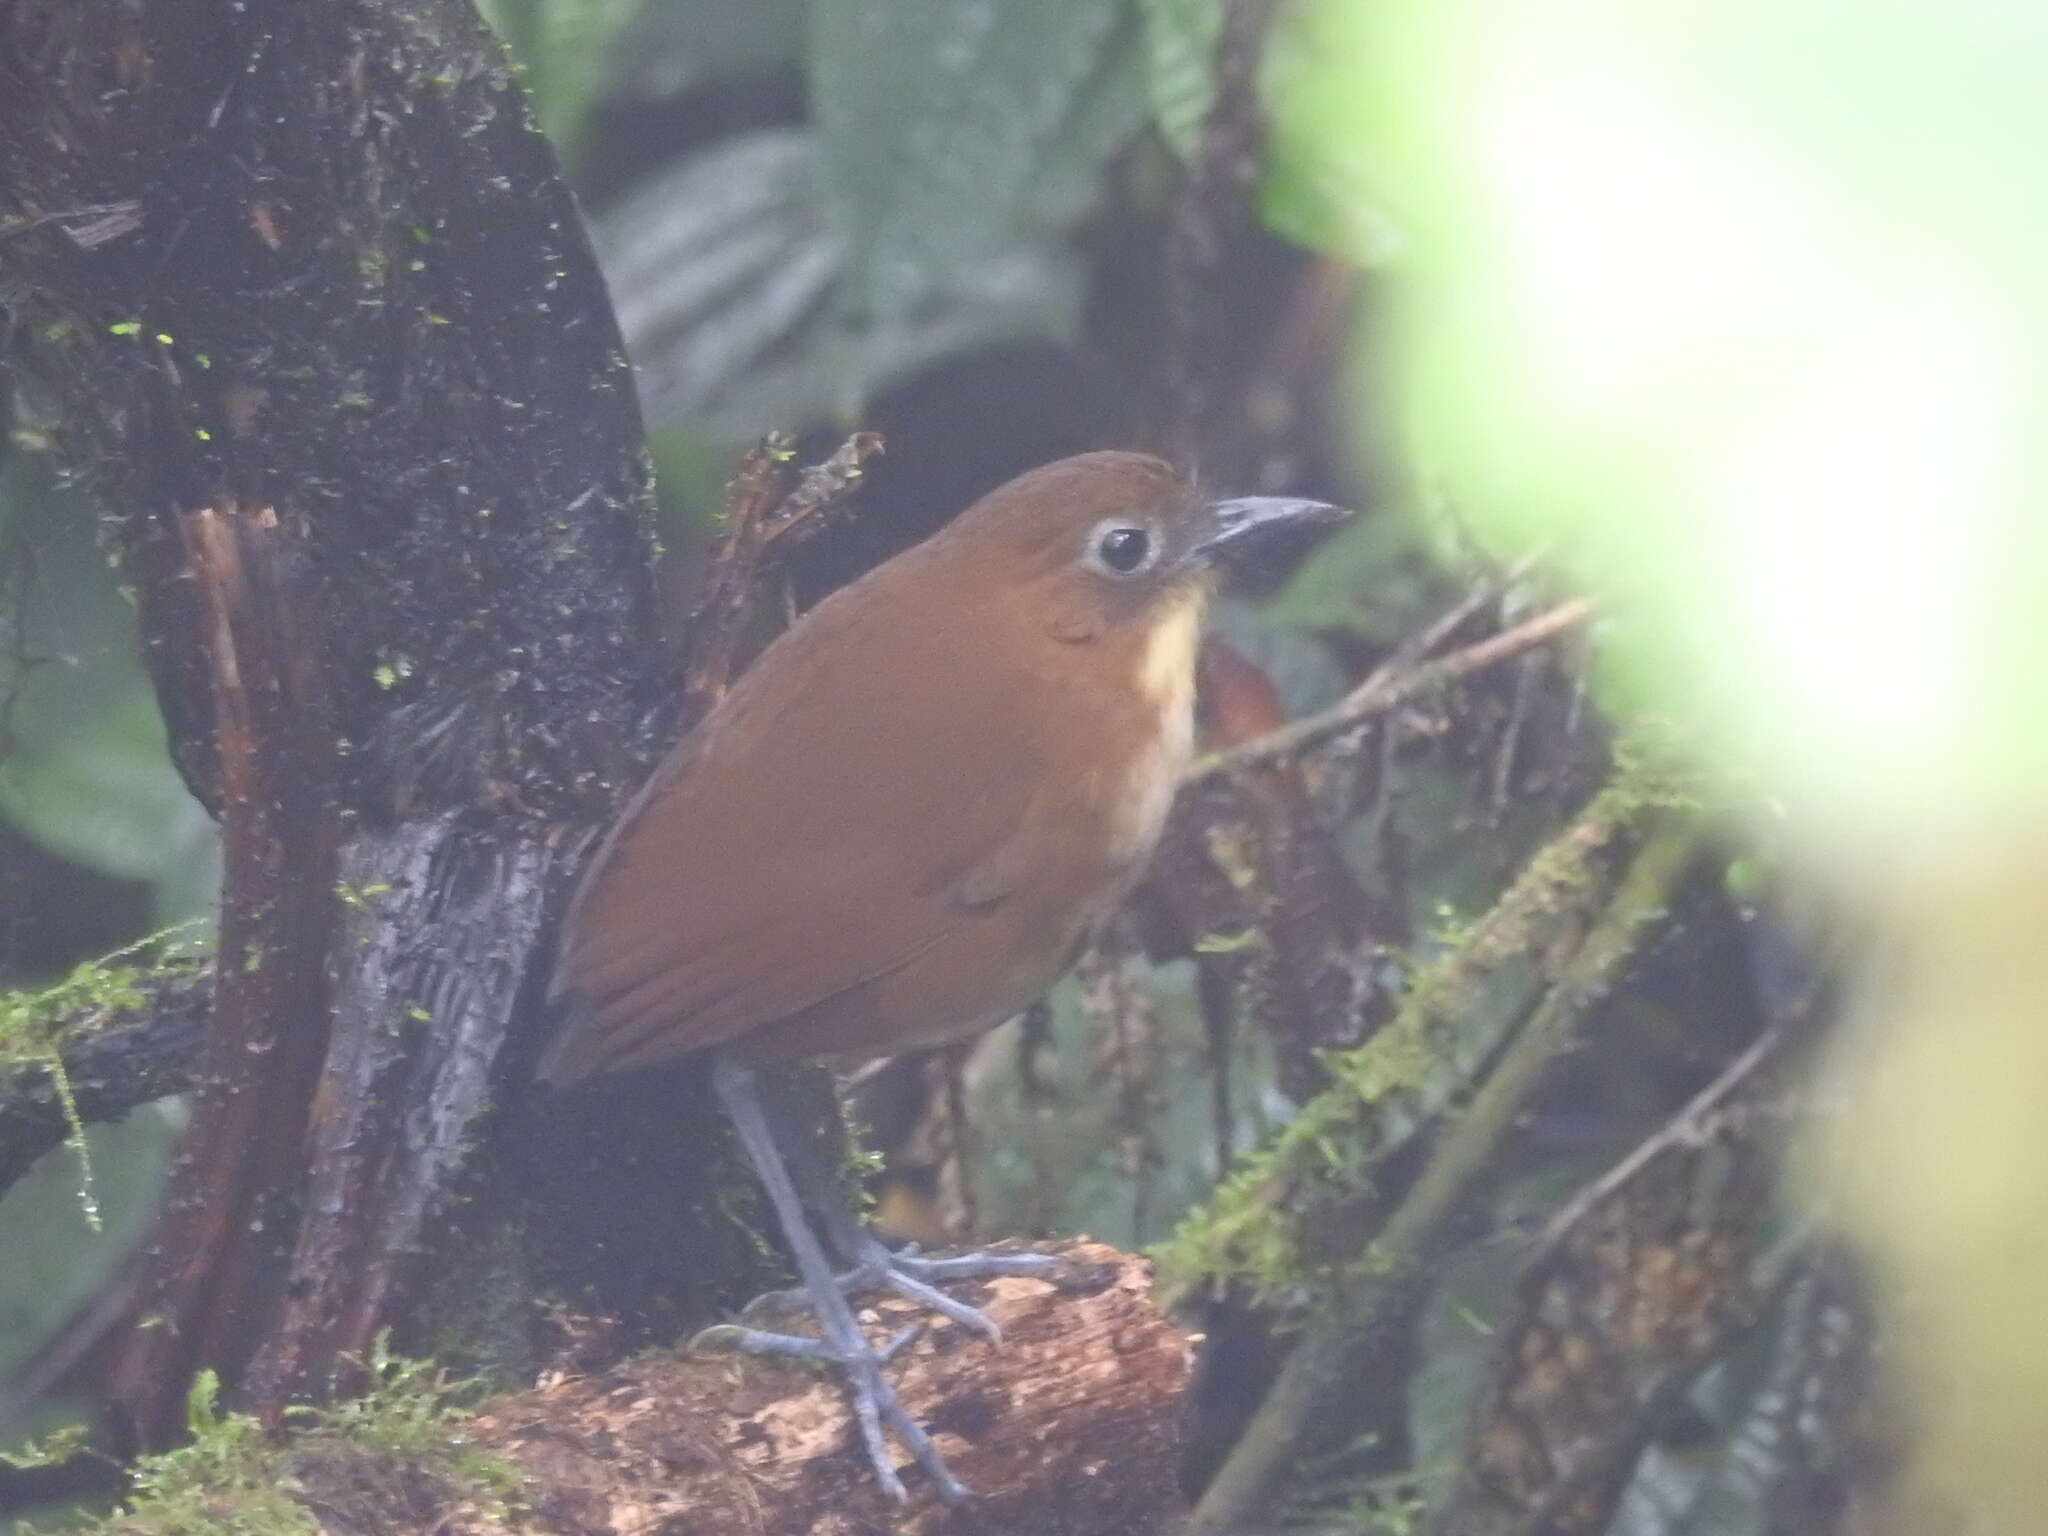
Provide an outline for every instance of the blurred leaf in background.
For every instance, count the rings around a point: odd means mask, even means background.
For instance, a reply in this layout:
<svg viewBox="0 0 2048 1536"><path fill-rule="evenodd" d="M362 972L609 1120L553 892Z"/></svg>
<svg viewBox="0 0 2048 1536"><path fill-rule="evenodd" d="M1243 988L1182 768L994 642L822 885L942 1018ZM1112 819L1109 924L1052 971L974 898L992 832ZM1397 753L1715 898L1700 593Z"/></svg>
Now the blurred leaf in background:
<svg viewBox="0 0 2048 1536"><path fill-rule="evenodd" d="M2048 647L2031 595L2048 562L2038 458L2048 230L2030 217L2048 115L2033 78L2043 32L2037 10L1996 5L1890 7L1881 26L1838 0L1720 10L1595 4L1562 25L1548 9L1501 0L1437 7L1338 4L1305 13L1295 111L1362 161L1418 247L1397 277L1402 342L1366 362L1390 376L1426 464L1473 522L1510 547L1563 533L1595 582L1654 604L1658 622L1642 632L1638 670L1701 684L1720 739L1756 754L1821 813L1888 827L1899 803L1930 812L1961 791L2030 797L2048 767L2048 737L2035 687Z"/></svg>
<svg viewBox="0 0 2048 1536"><path fill-rule="evenodd" d="M1216 95L1213 66L1223 29L1225 0L1141 0L1147 58L1147 84L1153 118L1165 142L1186 161L1193 162L1199 157L1203 127Z"/></svg>
<svg viewBox="0 0 2048 1536"><path fill-rule="evenodd" d="M97 510L82 491L53 483L47 458L16 446L0 464L0 768L0 820L20 842L0 853L0 973L19 985L151 931L182 923L195 939L210 927L220 878L216 828L172 767L156 699L140 663L136 616L96 535ZM0 1380L6 1379L120 1264L148 1228L184 1109L173 1099L88 1131L91 1178L71 1145L51 1152L5 1194L0 1225L9 1235L7 1264L0 1267ZM62 1405L45 1404L38 1423L60 1423ZM97 1227L83 1213L87 1197L103 1216ZM145 902L121 899L140 885Z"/></svg>
<svg viewBox="0 0 2048 1536"><path fill-rule="evenodd" d="M808 10L804 0L642 0L612 36L603 94L629 99L672 99L700 90L756 80L795 63L801 55ZM550 101L548 110L558 113L569 108ZM514 0L494 0L494 8ZM590 106L588 97L576 106Z"/></svg>
<svg viewBox="0 0 2048 1536"><path fill-rule="evenodd" d="M10 1379L54 1329L94 1295L147 1232L185 1111L182 1099L146 1106L123 1121L90 1127L86 1134L93 1172L91 1195L101 1220L97 1230L86 1218L81 1198L81 1164L72 1146L61 1147L43 1158L0 1199L0 1228L9 1234L8 1263L0 1273L0 1382ZM38 1412L43 1427L54 1428L66 1418L66 1405L45 1403ZM15 1406L0 1398L0 1412L11 1417Z"/></svg>
<svg viewBox="0 0 2048 1536"><path fill-rule="evenodd" d="M870 323L853 323L838 307L848 241L819 191L818 137L804 129L766 129L722 139L653 179L598 222L597 238L630 348L639 364L643 405L657 429L681 427L743 442L779 423L813 424L846 418L868 393L916 368L989 342L1021 336L1070 336L1078 325L1082 283L1077 262L1054 246L1007 249L953 274L914 311Z"/></svg>
<svg viewBox="0 0 2048 1536"><path fill-rule="evenodd" d="M1261 95L1268 114L1268 156L1259 192L1260 214L1270 229L1302 245L1373 268L1389 263L1406 249L1400 209L1389 200L1385 163L1354 133L1333 127L1357 106L1352 96L1359 84L1334 71L1331 60L1320 53L1323 29L1331 24L1317 13L1284 12L1269 41L1262 68Z"/></svg>
<svg viewBox="0 0 2048 1536"><path fill-rule="evenodd" d="M479 0L479 6L519 65L541 126L565 161L573 161L579 150L588 110L606 82L607 67L620 34L646 7L646 0Z"/></svg>
<svg viewBox="0 0 2048 1536"><path fill-rule="evenodd" d="M44 460L17 451L0 468L0 558L14 575L5 630L13 642L0 658L0 699L5 701L6 744L0 752L0 817L52 854L102 874L146 883L152 891L154 928L209 915L219 883L216 829L170 763L162 719L139 659L136 614L119 589L108 557L95 540L95 511L83 493L52 484ZM35 899L35 893L6 892L6 900Z"/></svg>
<svg viewBox="0 0 2048 1536"><path fill-rule="evenodd" d="M2048 609L2048 284L2048 93L2040 90L2048 17L2039 6L1786 0L1719 7L1326 1L1302 12L1292 114L1325 163L1360 165L1412 244L1394 281L1400 345L1365 360L1384 398L1404 399L1420 463L1453 487L1451 501L1505 550L1554 539L1609 604L1608 645L1631 675L1617 698L1685 717L1784 808L1791 842L1884 937L1831 1166L1830 1182L1899 1298L1930 1476L2006 1530L2048 1528L2048 1334L2032 1301L2048 1286L2048 1137L2037 1086L2048 1074L2040 932L2048 922Z"/></svg>
<svg viewBox="0 0 2048 1536"><path fill-rule="evenodd" d="M1140 1062L1118 1058L1134 1049L1132 1037L1091 1000L1083 983L1070 977L1050 993L1050 1047L1035 1057L1038 1077L1029 1091L1021 1081L1015 1033L1006 1030L973 1056L974 1134L981 1152L971 1173L983 1228L990 1232L1088 1232L1129 1250L1160 1239L1204 1192L1216 1174L1204 1031L1187 965L1157 968L1126 960L1121 978L1138 1013ZM1104 1089L1121 1075L1165 1088L1135 1105ZM1259 1075L1270 1083L1270 1064Z"/></svg>
<svg viewBox="0 0 2048 1536"><path fill-rule="evenodd" d="M801 35L789 23L794 7L772 5L733 67L765 68L778 49L801 45L810 98L809 122L717 137L677 159L597 218L597 236L653 426L746 441L769 429L848 421L876 391L924 366L997 341L1033 338L1073 341L1080 328L1084 272L1067 236L1100 195L1107 158L1143 124L1146 107L1145 52L1132 0L1086 0L1044 7L818 0ZM688 82L702 60L680 56L668 73ZM709 26L703 5L679 7ZM676 37L685 25L660 7Z"/></svg>
<svg viewBox="0 0 2048 1536"><path fill-rule="evenodd" d="M921 306L956 275L1036 229L1055 228L1078 213L1092 193L1102 158L1140 124L1145 104L1142 51L1129 7L1121 0L1080 0L1045 6L982 4L931 5L925 0L814 0L808 63L826 199L847 246L842 305L850 315L892 320Z"/></svg>

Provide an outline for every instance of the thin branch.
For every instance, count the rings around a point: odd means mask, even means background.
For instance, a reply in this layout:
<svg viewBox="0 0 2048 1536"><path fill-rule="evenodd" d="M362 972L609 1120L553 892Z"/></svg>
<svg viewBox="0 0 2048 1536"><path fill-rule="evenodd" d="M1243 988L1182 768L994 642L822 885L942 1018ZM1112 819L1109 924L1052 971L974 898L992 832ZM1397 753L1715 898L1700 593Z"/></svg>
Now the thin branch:
<svg viewBox="0 0 2048 1536"><path fill-rule="evenodd" d="M1771 1298L1812 1260L1810 1234L1774 1213L1769 1191L1787 1136L1806 1105L1798 1074L1808 1033L1791 1016L1771 1026L1700 1094L1552 1218L1521 1271L1517 1303L1501 1321L1488 1377L1458 1461L1459 1475L1433 1527L1449 1536L1553 1536L1604 1531L1659 1412L1765 1310Z"/></svg>
<svg viewBox="0 0 2048 1536"><path fill-rule="evenodd" d="M1237 774L1295 756L1334 738L1360 730L1379 717L1464 678L1551 641L1585 623L1595 612L1590 599L1571 599L1475 644L1411 668L1384 668L1375 672L1337 704L1243 745L1202 758L1190 769L1189 782L1220 775Z"/></svg>
<svg viewBox="0 0 2048 1536"><path fill-rule="evenodd" d="M683 688L689 722L700 718L727 691L738 664L741 642L762 582L798 548L824 529L862 480L866 461L884 452L883 438L875 432L853 433L828 459L803 471L796 485L785 492L786 468L793 452L787 434L771 434L750 452L727 489L723 537L705 575L703 589L688 618L687 668Z"/></svg>
<svg viewBox="0 0 2048 1536"><path fill-rule="evenodd" d="M1484 1182L1502 1144L1556 1057L1568 1048L1588 1013L1648 940L1659 932L1669 897L1699 850L1701 831L1695 818L1674 817L1649 836L1570 962L1461 1115L1448 1126L1419 1177L1369 1247L1349 1284L1338 1288L1304 1330L1264 1401L1205 1492L1183 1536L1216 1536L1251 1528L1275 1479L1296 1452L1305 1428L1338 1395L1356 1388L1350 1373L1361 1343L1376 1337L1387 1315L1411 1297L1416 1280L1441 1253L1457 1214Z"/></svg>
<svg viewBox="0 0 2048 1536"><path fill-rule="evenodd" d="M57 1044L50 1050L25 1050L0 1067L0 1194L4 1192L39 1159L74 1133L58 1074L60 1070L80 1124L117 1120L140 1106L188 1089L213 991L212 967L180 964L163 967L135 985L138 994L114 1011L90 1002L73 1015L48 1021Z"/></svg>
<svg viewBox="0 0 2048 1536"><path fill-rule="evenodd" d="M1496 578L1482 582L1431 623L1402 640L1360 687L1370 687L1417 665L1445 645L1475 615L1501 600L1507 592L1538 566L1547 549L1539 549L1523 557Z"/></svg>
<svg viewBox="0 0 2048 1536"><path fill-rule="evenodd" d="M1550 952L1594 921L1614 886L1618 850L1634 846L1655 814L1684 796L1653 761L1640 760L1623 771L1530 859L1485 915L1409 980L1393 1019L1360 1046L1323 1056L1329 1084L1271 1139L1244 1159L1158 1253L1164 1273L1181 1286L1237 1278L1262 1289L1349 1255L1358 1212L1372 1210L1379 1198L1374 1176L1391 1155L1437 1124L1506 1041L1535 998L1537 981L1512 987L1514 999L1489 999L1489 987L1513 961ZM1355 1217L1343 1226L1335 1218L1344 1211Z"/></svg>
<svg viewBox="0 0 2048 1536"><path fill-rule="evenodd" d="M827 459L802 471L797 486L786 495L765 522L763 544L776 563L786 561L793 552L829 526L835 513L846 510L850 496L863 480L866 462L886 451L883 436L870 430L852 433Z"/></svg>

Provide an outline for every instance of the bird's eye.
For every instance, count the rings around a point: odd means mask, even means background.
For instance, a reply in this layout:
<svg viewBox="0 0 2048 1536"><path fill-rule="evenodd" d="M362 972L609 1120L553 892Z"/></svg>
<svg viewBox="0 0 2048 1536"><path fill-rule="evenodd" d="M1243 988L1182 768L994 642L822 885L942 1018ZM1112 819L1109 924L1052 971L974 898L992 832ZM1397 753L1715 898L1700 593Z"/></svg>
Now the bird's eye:
<svg viewBox="0 0 2048 1536"><path fill-rule="evenodd" d="M1102 565L1112 572L1126 575L1136 571L1146 563L1151 554L1152 540L1148 532L1142 528L1126 525L1114 525L1100 532L1094 549Z"/></svg>

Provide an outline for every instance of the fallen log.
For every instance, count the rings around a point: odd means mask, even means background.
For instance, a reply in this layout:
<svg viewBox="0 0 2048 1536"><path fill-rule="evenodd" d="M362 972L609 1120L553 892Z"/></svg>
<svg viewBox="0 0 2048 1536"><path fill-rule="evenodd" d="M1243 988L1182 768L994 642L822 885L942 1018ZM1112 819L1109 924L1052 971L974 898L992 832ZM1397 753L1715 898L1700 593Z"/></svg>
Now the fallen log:
<svg viewBox="0 0 2048 1536"><path fill-rule="evenodd" d="M1078 1241L1052 1248L1064 1261L1055 1279L1005 1277L958 1288L1004 1330L997 1347L893 1297L871 1298L862 1316L878 1340L918 1322L926 1324L891 1366L906 1407L931 1429L950 1465L979 1495L970 1503L946 1506L905 1466L912 1501L900 1510L882 1498L865 1464L843 1394L829 1377L799 1364L704 1349L650 1352L597 1375L560 1375L530 1392L491 1403L467 1427L471 1442L514 1463L528 1483L512 1522L473 1509L435 1520L437 1536L495 1536L508 1531L556 1536L798 1536L889 1531L915 1536L1138 1536L1164 1529L1181 1509L1176 1477L1183 1401L1191 1370L1194 1340L1152 1306L1148 1263L1097 1243Z"/></svg>

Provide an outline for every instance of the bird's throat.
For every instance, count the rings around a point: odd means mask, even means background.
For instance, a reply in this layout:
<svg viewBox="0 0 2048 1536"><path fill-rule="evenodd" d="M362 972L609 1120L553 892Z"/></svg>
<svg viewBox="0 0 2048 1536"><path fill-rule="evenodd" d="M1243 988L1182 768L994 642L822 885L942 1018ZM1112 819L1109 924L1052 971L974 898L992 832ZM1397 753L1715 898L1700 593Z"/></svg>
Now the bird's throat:
<svg viewBox="0 0 2048 1536"><path fill-rule="evenodd" d="M1207 586L1193 584L1176 590L1152 621L1139 654L1138 685L1145 698L1169 720L1177 716L1191 720L1201 625L1208 598Z"/></svg>
<svg viewBox="0 0 2048 1536"><path fill-rule="evenodd" d="M1138 648L1135 682L1146 729L1137 734L1138 748L1128 761L1110 821L1109 850L1113 859L1136 870L1150 857L1192 752L1195 675L1207 589L1192 585L1174 595L1154 617Z"/></svg>

